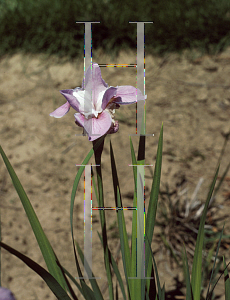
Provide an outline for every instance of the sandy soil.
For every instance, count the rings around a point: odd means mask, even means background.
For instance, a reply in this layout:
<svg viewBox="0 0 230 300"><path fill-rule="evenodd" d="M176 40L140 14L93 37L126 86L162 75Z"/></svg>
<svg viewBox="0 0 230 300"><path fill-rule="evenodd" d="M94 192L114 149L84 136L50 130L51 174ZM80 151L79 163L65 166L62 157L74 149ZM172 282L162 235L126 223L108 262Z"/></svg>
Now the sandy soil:
<svg viewBox="0 0 230 300"><path fill-rule="evenodd" d="M53 119L48 114L66 101L58 90L72 88L81 85L83 74L83 57L71 63L39 55L24 55L18 54L11 57L5 57L0 60L0 137L1 145L6 153L28 195L40 221L60 261L73 275L77 277L72 248L69 219L70 199L74 179L78 169L75 165L81 163L92 146L87 137L79 136L83 130L74 124L73 108L63 119ZM174 191L182 177L186 179L183 187L188 188L187 197L191 197L200 178L204 178L204 182L198 194L200 201L205 201L224 141L224 136L230 132L230 49L215 57L203 56L198 58L193 52L182 55L171 54L161 58L146 55L147 133L156 135L147 137L146 146L146 164L154 164L159 134L162 122L164 123L164 140L161 191L165 190L165 184L169 184L169 190ZM20 201L15 191L2 159L0 165L0 185L2 237L3 241L30 257L43 266L45 265L35 238ZM121 125L117 134L107 136L102 160L106 206L114 206L113 191L110 165L109 144L110 138L114 148L124 206L132 206L133 181L132 172L129 166L131 162L129 142L129 134L135 134L135 105L121 107L115 115ZM52 293L39 276L32 271L17 258L2 249L2 286L10 288L18 300L55 299ZM135 85L136 77L134 68L102 68L102 76L109 85ZM95 213L93 224L93 272L103 278L98 280L100 287L105 284L102 249L96 231L100 231L99 214ZM82 177L76 198L74 216L74 230L76 239L83 247L84 213L84 182ZM162 283L166 281L166 291L176 287L172 275L176 276L178 270L170 270L167 255L160 250L156 256ZM117 60L105 56L99 51L92 59L98 63L135 63L135 52L121 53ZM106 214L112 253L115 253L118 243L116 236L116 213L109 210ZM229 196L230 188L228 176L218 194L217 200L224 205L224 211L229 212ZM219 175L222 175L229 161L230 148L228 144L222 161ZM146 167L146 198L147 206L151 185L150 170ZM127 228L131 233L132 212L124 212L127 216ZM221 281L217 292L223 296L223 282ZM137 138L133 136L133 142L137 151ZM226 229L230 225L227 219ZM105 290L105 300L108 294Z"/></svg>

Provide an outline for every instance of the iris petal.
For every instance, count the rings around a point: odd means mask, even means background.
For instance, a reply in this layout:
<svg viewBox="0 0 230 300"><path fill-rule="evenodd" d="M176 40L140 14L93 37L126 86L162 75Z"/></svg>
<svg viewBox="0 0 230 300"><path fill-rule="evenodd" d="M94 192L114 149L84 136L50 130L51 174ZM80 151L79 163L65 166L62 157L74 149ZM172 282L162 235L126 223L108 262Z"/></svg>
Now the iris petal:
<svg viewBox="0 0 230 300"><path fill-rule="evenodd" d="M121 97L121 100L120 101L116 101L116 103L121 104L131 104L136 102L137 101L144 100L148 97L146 95L144 96L140 90L135 88L135 87L127 85L128 86L118 86L117 88L117 92L116 96L119 97Z"/></svg>
<svg viewBox="0 0 230 300"><path fill-rule="evenodd" d="M60 93L64 96L71 106L72 107L77 111L79 112L80 110L79 111L80 107L80 104L77 99L73 94L73 93L77 93L72 89L67 89L65 90L61 90Z"/></svg>
<svg viewBox="0 0 230 300"><path fill-rule="evenodd" d="M62 117L66 114L67 114L70 108L70 105L68 101L66 103L61 106L51 113L50 112L50 116L57 118L61 118Z"/></svg>
<svg viewBox="0 0 230 300"><path fill-rule="evenodd" d="M112 124L112 119L110 115L107 111L103 111L102 113L98 115L98 118L85 119L85 117L79 113L74 114L76 122L78 125L84 127L88 135L89 139L89 141L93 141L97 139L107 133L110 128Z"/></svg>
<svg viewBox="0 0 230 300"><path fill-rule="evenodd" d="M115 87L109 87L105 92L103 98L101 108L104 110L108 104L111 99L115 96L116 96L117 90L117 88Z"/></svg>
<svg viewBox="0 0 230 300"><path fill-rule="evenodd" d="M86 95L91 95L92 97L92 99L91 100L95 108L97 107L97 103L99 94L100 93L106 90L108 86L102 78L101 73L101 71L99 66L97 63L93 63L92 66L92 70L90 67L88 68L86 73L84 87L85 85Z"/></svg>

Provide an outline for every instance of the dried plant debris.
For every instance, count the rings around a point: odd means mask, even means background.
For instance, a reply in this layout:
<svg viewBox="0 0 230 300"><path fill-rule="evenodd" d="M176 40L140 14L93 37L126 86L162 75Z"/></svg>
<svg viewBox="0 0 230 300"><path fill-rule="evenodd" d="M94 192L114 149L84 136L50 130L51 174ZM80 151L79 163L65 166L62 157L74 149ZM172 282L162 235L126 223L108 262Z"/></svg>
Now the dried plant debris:
<svg viewBox="0 0 230 300"><path fill-rule="evenodd" d="M162 244L164 249L170 253L171 268L173 268L175 262L180 265L182 261L182 249L184 244L187 252L190 267L191 267L194 254L196 241L201 217L204 207L204 201L200 201L198 197L198 193L202 184L204 179L200 178L194 191L190 199L187 195L188 191L186 184L187 181L185 175L180 175L180 182L176 184L176 188L172 191L169 190L169 187L166 183L165 189L160 192L161 197L161 201L159 206L157 224L160 228L160 232L155 236L162 250ZM218 243L223 224L223 221L227 219L229 215L223 213L223 205L216 202L215 195L210 202L205 225L205 237L204 256L206 257L211 249L214 248L213 256L215 256L215 246ZM221 246L219 253L220 256L224 250L229 248L230 244L230 236L223 235Z"/></svg>

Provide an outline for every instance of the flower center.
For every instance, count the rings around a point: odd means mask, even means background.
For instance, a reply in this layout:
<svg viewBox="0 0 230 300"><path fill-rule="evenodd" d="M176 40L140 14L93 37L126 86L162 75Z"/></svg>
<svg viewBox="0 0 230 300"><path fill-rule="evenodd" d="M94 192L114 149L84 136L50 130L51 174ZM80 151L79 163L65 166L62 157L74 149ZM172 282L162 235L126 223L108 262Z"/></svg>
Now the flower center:
<svg viewBox="0 0 230 300"><path fill-rule="evenodd" d="M96 111L93 107L92 110L88 112L84 112L81 114L84 114L85 118L88 119L94 118L98 118L98 116L102 111L103 110L99 111Z"/></svg>
<svg viewBox="0 0 230 300"><path fill-rule="evenodd" d="M92 98L93 96L91 92L90 93L86 90L82 91L75 92L74 91L73 96L75 96L80 104L80 113L84 115L86 119L97 118L98 118L98 115L102 112L101 105L104 93L104 91L100 92L97 98L96 105L95 105L93 100Z"/></svg>

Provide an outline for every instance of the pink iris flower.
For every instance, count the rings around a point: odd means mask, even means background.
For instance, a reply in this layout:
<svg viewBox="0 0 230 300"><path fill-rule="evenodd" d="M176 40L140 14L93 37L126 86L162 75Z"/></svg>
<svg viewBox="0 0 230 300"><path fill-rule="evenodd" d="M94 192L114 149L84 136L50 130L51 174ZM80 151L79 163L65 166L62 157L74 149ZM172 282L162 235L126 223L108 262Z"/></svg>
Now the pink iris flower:
<svg viewBox="0 0 230 300"><path fill-rule="evenodd" d="M125 104L131 104L141 100L145 100L147 97L142 94L140 90L128 85L126 86L109 87L102 78L100 68L97 63L92 63L92 70L90 66L86 71L85 80L83 78L82 87L80 88L61 90L61 94L66 98L67 102L49 115L57 118L61 118L68 112L71 107L78 112L74 114L76 124L84 128L88 135L89 140L93 141L106 134L110 133L114 133L118 131L118 121L114 121L114 114L116 109Z"/></svg>

